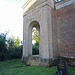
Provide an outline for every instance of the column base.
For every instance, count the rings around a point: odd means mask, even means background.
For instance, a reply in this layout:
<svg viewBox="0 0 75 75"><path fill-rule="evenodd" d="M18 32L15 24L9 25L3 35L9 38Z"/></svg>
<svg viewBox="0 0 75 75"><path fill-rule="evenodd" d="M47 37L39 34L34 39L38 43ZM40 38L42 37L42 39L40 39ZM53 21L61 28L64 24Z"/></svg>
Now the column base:
<svg viewBox="0 0 75 75"><path fill-rule="evenodd" d="M33 56L26 57L24 58L23 56L22 61L23 62L28 65L35 66L49 66L50 64L49 58L41 58L41 57L37 55L33 55Z"/></svg>

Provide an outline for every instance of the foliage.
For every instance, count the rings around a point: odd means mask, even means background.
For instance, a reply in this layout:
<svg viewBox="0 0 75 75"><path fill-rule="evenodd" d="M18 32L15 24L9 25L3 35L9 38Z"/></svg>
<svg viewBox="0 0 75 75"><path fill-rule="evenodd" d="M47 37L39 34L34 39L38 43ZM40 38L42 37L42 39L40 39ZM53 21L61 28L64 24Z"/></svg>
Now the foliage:
<svg viewBox="0 0 75 75"><path fill-rule="evenodd" d="M15 60L11 60L0 62L0 75L55 75L55 73L57 70L56 66L52 67L49 68L49 67L33 66L27 66L23 63L21 63L21 59L13 59ZM69 75L74 75L75 73L75 68L73 67L68 67L68 69Z"/></svg>
<svg viewBox="0 0 75 75"><path fill-rule="evenodd" d="M7 32L6 34L2 33L0 35L0 61L11 59L17 58L21 58L22 54L22 45L20 45L20 41L18 36L16 40L15 37L11 36L13 37L11 37L7 40L6 41Z"/></svg>
<svg viewBox="0 0 75 75"><path fill-rule="evenodd" d="M35 40L37 42L34 44L32 44L32 54L34 55L38 55L39 53L39 33L37 29L35 28L33 28L32 33L32 40Z"/></svg>
<svg viewBox="0 0 75 75"><path fill-rule="evenodd" d="M34 55L38 55L39 53L39 43L38 42L32 45L32 54Z"/></svg>
<svg viewBox="0 0 75 75"><path fill-rule="evenodd" d="M0 34L0 60L4 61L2 60L4 60L4 54L5 54L7 49L6 46L6 34L2 34L4 33Z"/></svg>
<svg viewBox="0 0 75 75"><path fill-rule="evenodd" d="M4 51L6 48L6 42L5 44L6 40L6 34L0 34L0 52Z"/></svg>
<svg viewBox="0 0 75 75"><path fill-rule="evenodd" d="M13 36L9 38L7 42L8 42L9 48L13 48L15 44L14 41L15 41L15 37Z"/></svg>
<svg viewBox="0 0 75 75"><path fill-rule="evenodd" d="M37 40L35 41L39 43L39 33L37 29L35 28L33 28L32 33L32 40Z"/></svg>
<svg viewBox="0 0 75 75"><path fill-rule="evenodd" d="M17 39L15 41L15 47L19 47L20 45L20 41L18 36Z"/></svg>

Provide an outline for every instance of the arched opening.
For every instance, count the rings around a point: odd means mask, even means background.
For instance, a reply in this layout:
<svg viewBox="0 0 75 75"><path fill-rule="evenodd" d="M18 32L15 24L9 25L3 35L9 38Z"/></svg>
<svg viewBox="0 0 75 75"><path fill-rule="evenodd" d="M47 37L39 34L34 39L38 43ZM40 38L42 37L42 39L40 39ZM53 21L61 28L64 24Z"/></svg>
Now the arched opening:
<svg viewBox="0 0 75 75"><path fill-rule="evenodd" d="M32 33L32 55L39 55L39 31L34 27L33 26Z"/></svg>
<svg viewBox="0 0 75 75"><path fill-rule="evenodd" d="M28 40L29 42L28 42L28 55L39 55L40 52L40 26L39 23L37 21L34 21L30 23L29 30L28 30ZM33 35L35 38L33 39ZM37 35L38 37L36 37ZM38 40L36 40L38 38ZM37 31L37 32L36 31ZM37 34L38 34L38 35ZM37 42L38 41L38 42Z"/></svg>

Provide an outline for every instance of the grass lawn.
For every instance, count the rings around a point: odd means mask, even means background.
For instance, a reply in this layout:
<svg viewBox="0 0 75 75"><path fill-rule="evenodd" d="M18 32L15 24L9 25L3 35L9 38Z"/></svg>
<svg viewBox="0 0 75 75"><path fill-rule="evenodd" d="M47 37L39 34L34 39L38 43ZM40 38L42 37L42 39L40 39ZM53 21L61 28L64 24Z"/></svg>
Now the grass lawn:
<svg viewBox="0 0 75 75"><path fill-rule="evenodd" d="M56 66L50 68L46 67L36 66L27 66L23 63L21 63L21 59L13 59L15 60L11 60L0 62L0 75L55 75L55 73L57 70ZM68 67L69 75L75 75L75 67Z"/></svg>

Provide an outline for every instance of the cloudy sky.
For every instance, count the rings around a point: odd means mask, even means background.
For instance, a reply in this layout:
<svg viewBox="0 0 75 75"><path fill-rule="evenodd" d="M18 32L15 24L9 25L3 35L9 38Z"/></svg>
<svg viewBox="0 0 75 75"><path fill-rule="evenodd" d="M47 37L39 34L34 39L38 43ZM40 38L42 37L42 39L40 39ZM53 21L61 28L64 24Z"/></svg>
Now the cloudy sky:
<svg viewBox="0 0 75 75"><path fill-rule="evenodd" d="M22 37L23 37L23 16L22 13L24 12L22 11L22 6L27 2L27 0L0 0L0 33L5 33L6 31L9 31L8 36L12 36L12 35L16 37L18 36L22 40ZM10 30L10 31L9 30Z"/></svg>

